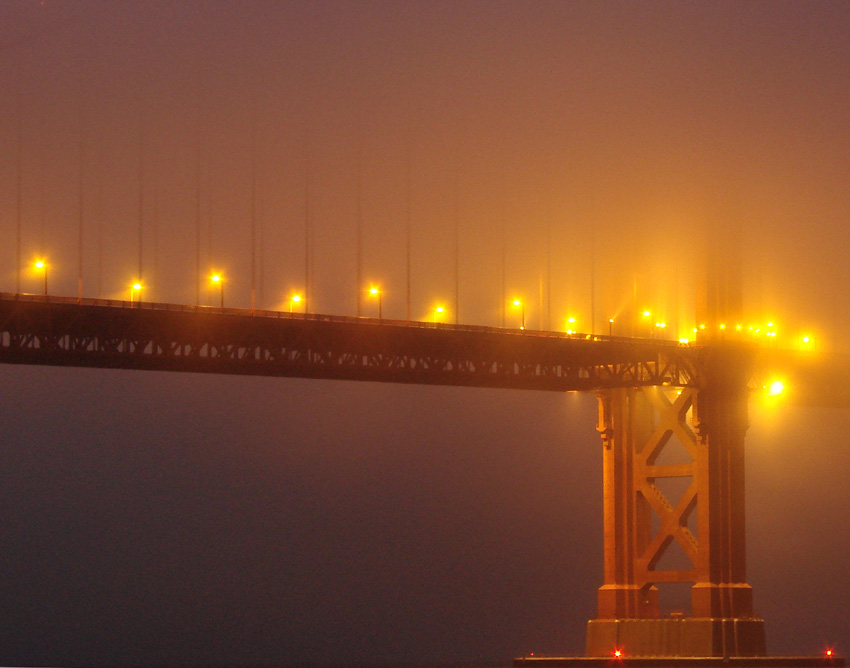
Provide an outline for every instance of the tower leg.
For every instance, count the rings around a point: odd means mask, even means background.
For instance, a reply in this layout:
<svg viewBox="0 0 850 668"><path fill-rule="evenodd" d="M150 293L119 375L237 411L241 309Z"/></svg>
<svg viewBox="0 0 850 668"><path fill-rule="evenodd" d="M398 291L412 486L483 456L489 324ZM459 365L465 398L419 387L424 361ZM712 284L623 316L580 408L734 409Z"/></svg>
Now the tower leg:
<svg viewBox="0 0 850 668"><path fill-rule="evenodd" d="M699 389L646 388L606 390L599 394L599 429L603 444L604 582L598 593L598 617L588 623L586 656L609 656L618 649L628 656L765 656L764 622L753 615L751 587L745 582L744 439L747 427L746 367L736 349L706 349ZM658 586L675 583L691 583L691 616L669 616L659 609ZM677 569L658 568L668 548L676 542L690 563ZM687 487L680 500L669 500L658 483L663 478L687 479ZM663 450L674 438L682 445L689 462L664 463Z"/></svg>

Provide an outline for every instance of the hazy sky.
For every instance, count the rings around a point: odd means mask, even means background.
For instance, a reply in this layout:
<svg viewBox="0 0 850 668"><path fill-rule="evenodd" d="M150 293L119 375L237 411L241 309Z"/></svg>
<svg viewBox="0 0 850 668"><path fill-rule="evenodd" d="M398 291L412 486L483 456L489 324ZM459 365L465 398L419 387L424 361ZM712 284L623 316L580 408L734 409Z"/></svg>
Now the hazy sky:
<svg viewBox="0 0 850 668"><path fill-rule="evenodd" d="M223 271L228 306L249 306L252 282L260 308L285 308L291 293L304 291L307 259L311 311L349 315L377 313L361 291L372 281L383 286L385 316L406 317L406 234L411 233L411 316L428 319L439 302L464 323L500 325L505 298L523 298L529 325L561 329L569 316L597 332L647 307L681 333L695 325L694 292L707 254L734 243L741 255L746 322L776 321L789 346L801 331L814 331L822 347L850 352L847 229L850 218L850 5L840 2L28 2L5 0L0 12L0 291L16 289L17 220L21 220L22 291L42 290L30 260L47 256L51 294L75 295L81 262L84 295L126 299L140 267L145 299L185 303L215 303L206 277ZM593 397L340 383L1 367L4 535L0 573L3 663L393 661L505 660L527 651L579 653L601 579L601 468ZM840 450L850 415L806 409L769 410L753 404L748 457L750 579L773 653L817 652L848 637L850 582L842 566L850 544L842 493L850 464ZM361 284L357 286L357 229L361 238ZM518 326L519 315L508 308L506 325Z"/></svg>

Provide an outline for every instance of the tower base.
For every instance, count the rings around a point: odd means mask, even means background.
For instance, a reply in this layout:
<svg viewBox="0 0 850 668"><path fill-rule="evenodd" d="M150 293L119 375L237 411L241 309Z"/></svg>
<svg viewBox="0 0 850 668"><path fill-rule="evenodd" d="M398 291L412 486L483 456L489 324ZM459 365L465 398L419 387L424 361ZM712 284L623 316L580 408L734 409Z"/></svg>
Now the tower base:
<svg viewBox="0 0 850 668"><path fill-rule="evenodd" d="M691 657L679 658L667 657L653 658L577 657L531 656L514 659L513 668L845 668L845 658L836 656L802 657Z"/></svg>
<svg viewBox="0 0 850 668"><path fill-rule="evenodd" d="M615 650L621 650L625 656L634 657L760 657L766 655L764 620L753 618L739 619L691 618L676 618L648 619L593 619L588 622L585 653L587 657L611 657Z"/></svg>

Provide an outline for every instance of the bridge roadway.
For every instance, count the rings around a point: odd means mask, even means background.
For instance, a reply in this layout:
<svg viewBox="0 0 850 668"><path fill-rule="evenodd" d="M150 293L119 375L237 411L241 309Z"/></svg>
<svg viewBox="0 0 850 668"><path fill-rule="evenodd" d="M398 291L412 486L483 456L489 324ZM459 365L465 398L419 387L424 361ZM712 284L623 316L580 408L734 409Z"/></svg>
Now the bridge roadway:
<svg viewBox="0 0 850 668"><path fill-rule="evenodd" d="M696 386L700 348L681 345L675 342L430 323L192 306L0 293L0 363L274 376L560 391L585 391L605 388L656 385Z"/></svg>
<svg viewBox="0 0 850 668"><path fill-rule="evenodd" d="M254 375L559 391L588 391L607 388L658 385L700 387L702 361L712 346L684 345L671 341L559 333L423 322L179 305L0 293L0 363ZM758 388L773 378L783 378L789 390L786 401L797 405L850 407L850 357L806 354L753 348L751 387Z"/></svg>

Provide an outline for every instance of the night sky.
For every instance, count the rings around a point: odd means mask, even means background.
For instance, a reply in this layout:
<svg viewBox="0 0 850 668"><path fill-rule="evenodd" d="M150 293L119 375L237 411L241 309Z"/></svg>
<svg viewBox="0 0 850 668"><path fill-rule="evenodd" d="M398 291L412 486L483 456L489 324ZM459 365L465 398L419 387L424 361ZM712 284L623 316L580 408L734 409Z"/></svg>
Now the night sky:
<svg viewBox="0 0 850 668"><path fill-rule="evenodd" d="M292 293L306 293L311 312L357 315L378 315L364 288L381 285L385 318L405 318L409 232L411 318L430 319L439 303L448 322L518 327L520 315L506 301L522 298L529 327L560 330L572 316L579 330L633 332L632 314L647 308L679 337L696 325L694 299L707 253L739 249L746 325L776 322L776 347L796 348L806 332L817 350L849 353L850 87L850 4L842 2L74 2L0 1L0 291L40 292L43 276L30 268L35 257L47 258L51 294L93 297L129 300L131 282L141 280L145 301L217 303L208 276L222 272L227 306L264 308L287 310ZM601 450L592 395L0 366L0 662L6 665L500 662L528 652L580 654L602 576ZM747 458L749 579L773 655L848 651L850 590L846 446L850 412L752 399Z"/></svg>

